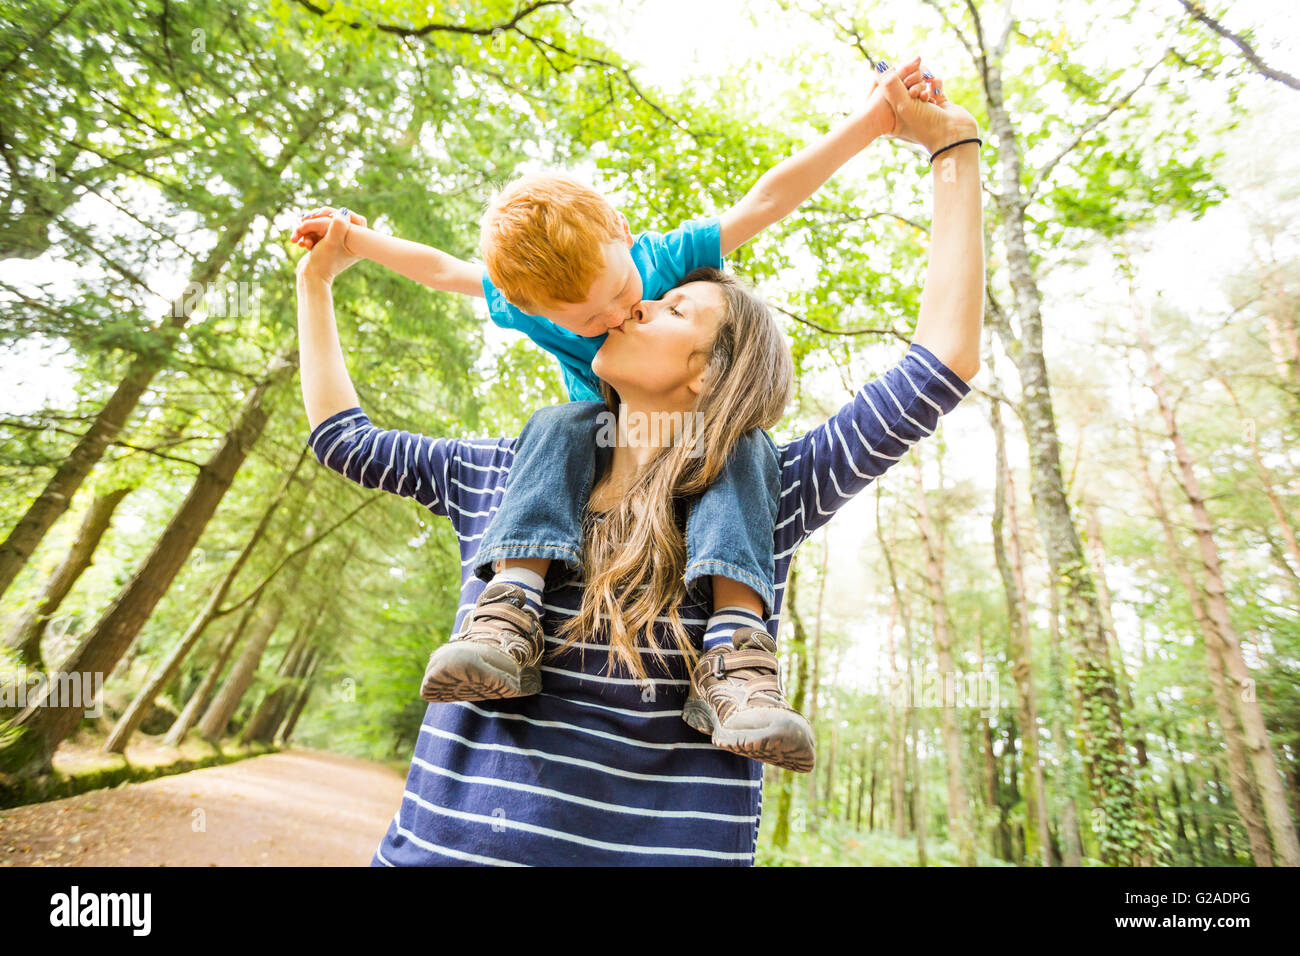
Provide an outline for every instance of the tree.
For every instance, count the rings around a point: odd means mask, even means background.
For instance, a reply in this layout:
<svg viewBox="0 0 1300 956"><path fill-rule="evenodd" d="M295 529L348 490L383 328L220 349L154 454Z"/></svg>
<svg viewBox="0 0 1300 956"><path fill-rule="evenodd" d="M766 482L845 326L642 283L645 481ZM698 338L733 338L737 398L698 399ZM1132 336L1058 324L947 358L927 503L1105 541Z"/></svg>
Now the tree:
<svg viewBox="0 0 1300 956"><path fill-rule="evenodd" d="M1051 865L1050 824L1046 806L1046 788L1039 751L1037 700L1034 682L1031 636L1026 598L1016 505L1015 486L1008 459L999 396L989 401L989 412L995 438L995 495L992 522L992 538L997 566L1004 590L1010 623L1008 631L1008 652L1017 693L1018 723L1020 728L1026 816L1024 840L1026 858L1047 867ZM995 365L990 354L984 363L993 374L992 389L994 393L1001 390L995 375ZM1004 532L1004 520L1009 523L1010 550Z"/></svg>
<svg viewBox="0 0 1300 956"><path fill-rule="evenodd" d="M1274 849L1279 862L1286 866L1300 866L1300 840L1290 814L1285 788L1274 758L1267 729L1254 690L1254 681L1242 655L1240 641L1229 615L1219 549L1199 481L1180 431L1161 367L1157 360L1141 309L1134 300L1134 318L1139 344L1148 361L1151 391L1155 394L1168 439L1175 452L1178 481L1194 517L1194 530L1200 556L1200 566L1206 613L1217 648L1228 675L1244 735L1244 747L1257 781Z"/></svg>
<svg viewBox="0 0 1300 956"><path fill-rule="evenodd" d="M234 425L205 466L187 496L135 576L59 669L66 674L110 674L139 632L190 553L266 423L268 413L264 405L269 389L286 379L296 367L296 348L291 355L281 355L258 385L250 391ZM46 772L51 768L54 750L76 727L82 714L78 708L52 698L57 685L51 682L14 720L0 747L0 769L25 774Z"/></svg>
<svg viewBox="0 0 1300 956"><path fill-rule="evenodd" d="M937 676L943 691L940 709L940 723L946 756L948 821L950 832L956 844L962 865L974 866L976 861L974 833L964 778L961 743L956 721L955 710L958 704L956 694L959 683L953 661L951 632L944 593L944 576L935 529L932 525L924 486L919 448L912 450L916 479L916 513L924 552L932 623L938 666Z"/></svg>

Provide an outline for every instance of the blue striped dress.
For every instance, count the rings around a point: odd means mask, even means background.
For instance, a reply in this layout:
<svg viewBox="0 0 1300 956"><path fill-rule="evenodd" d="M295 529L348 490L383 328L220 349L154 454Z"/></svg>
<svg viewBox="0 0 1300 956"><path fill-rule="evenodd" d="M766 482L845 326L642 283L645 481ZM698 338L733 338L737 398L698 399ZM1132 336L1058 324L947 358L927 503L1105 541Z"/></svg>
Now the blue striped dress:
<svg viewBox="0 0 1300 956"><path fill-rule="evenodd" d="M720 749L680 719L690 679L679 652L660 667L646 651L647 680L637 680L622 669L613 670L599 633L557 656L558 639L548 637L541 694L518 699L429 704L409 767L404 797L371 861L372 865L753 865L761 810L762 763ZM785 582L796 547L875 477L900 460L910 445L935 431L940 415L953 409L971 388L929 351L913 343L897 365L865 386L828 421L778 448L782 481L774 540L777 600L767 629L776 637ZM319 462L364 486L412 498L434 513L449 518L459 540L463 579L456 629L485 586L471 571L480 538L501 500L513 456L514 438L476 440L433 438L375 427L359 407L334 414L311 431L308 443ZM582 582L572 579L547 584L542 622L548 635L579 606ZM679 612L699 647L709 610L702 606L683 606Z"/></svg>

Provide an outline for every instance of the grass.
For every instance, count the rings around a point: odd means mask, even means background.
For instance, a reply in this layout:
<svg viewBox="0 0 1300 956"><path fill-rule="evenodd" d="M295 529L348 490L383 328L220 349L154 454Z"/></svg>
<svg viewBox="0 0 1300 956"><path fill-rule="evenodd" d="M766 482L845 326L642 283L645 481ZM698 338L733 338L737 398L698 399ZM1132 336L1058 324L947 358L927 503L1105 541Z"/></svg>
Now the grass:
<svg viewBox="0 0 1300 956"><path fill-rule="evenodd" d="M915 836L900 838L887 831L858 829L843 820L821 820L814 826L805 822L806 816L797 814L792 818L788 843L783 849L772 846L771 835L776 815L775 800L770 807L765 804L755 862L755 866L917 867L918 862ZM951 841L931 839L926 842L927 866L959 866L956 846ZM977 865L982 866L1008 866L1013 865L992 856L982 847L977 852Z"/></svg>

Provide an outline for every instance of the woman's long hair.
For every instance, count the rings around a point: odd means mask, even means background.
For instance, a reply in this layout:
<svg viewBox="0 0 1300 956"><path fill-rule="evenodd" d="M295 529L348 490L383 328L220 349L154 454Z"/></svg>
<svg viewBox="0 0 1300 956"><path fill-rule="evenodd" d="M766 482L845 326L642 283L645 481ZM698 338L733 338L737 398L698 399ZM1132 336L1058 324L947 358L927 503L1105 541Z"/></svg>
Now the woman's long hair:
<svg viewBox="0 0 1300 956"><path fill-rule="evenodd" d="M583 522L582 578L585 582L580 609L556 633L566 639L560 651L607 624L611 661L619 661L641 680L647 676L638 647L645 646L661 664L665 660L653 626L657 618L666 617L669 633L690 668L697 659L696 650L679 618L678 607L685 598L686 541L676 517L677 501L702 493L716 480L739 438L755 427L771 428L780 420L793 392L793 364L784 335L766 304L735 278L714 268L700 268L687 275L682 282L707 281L718 284L726 305L711 346L704 386L694 406L694 423L643 467L626 493L600 520ZM617 414L619 399L613 388L603 382L604 398L611 412Z"/></svg>

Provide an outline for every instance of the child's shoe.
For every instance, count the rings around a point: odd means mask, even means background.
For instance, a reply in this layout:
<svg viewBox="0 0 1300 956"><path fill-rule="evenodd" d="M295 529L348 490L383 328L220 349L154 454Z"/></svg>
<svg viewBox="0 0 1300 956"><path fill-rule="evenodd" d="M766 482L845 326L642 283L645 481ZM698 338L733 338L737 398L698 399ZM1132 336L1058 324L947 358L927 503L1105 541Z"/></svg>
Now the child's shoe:
<svg viewBox="0 0 1300 956"><path fill-rule="evenodd" d="M541 680L539 662L545 646L543 630L536 614L527 608L524 592L517 584L502 582L487 585L460 631L432 653L422 682L421 697L429 702L468 701L528 696L541 691Z"/></svg>
<svg viewBox="0 0 1300 956"><path fill-rule="evenodd" d="M815 760L815 739L809 722L786 702L779 681L775 642L767 632L753 627L741 627L732 635L733 645L721 644L704 653L692 673L691 685L682 718L695 729L710 735L714 746L801 773L812 771Z"/></svg>

